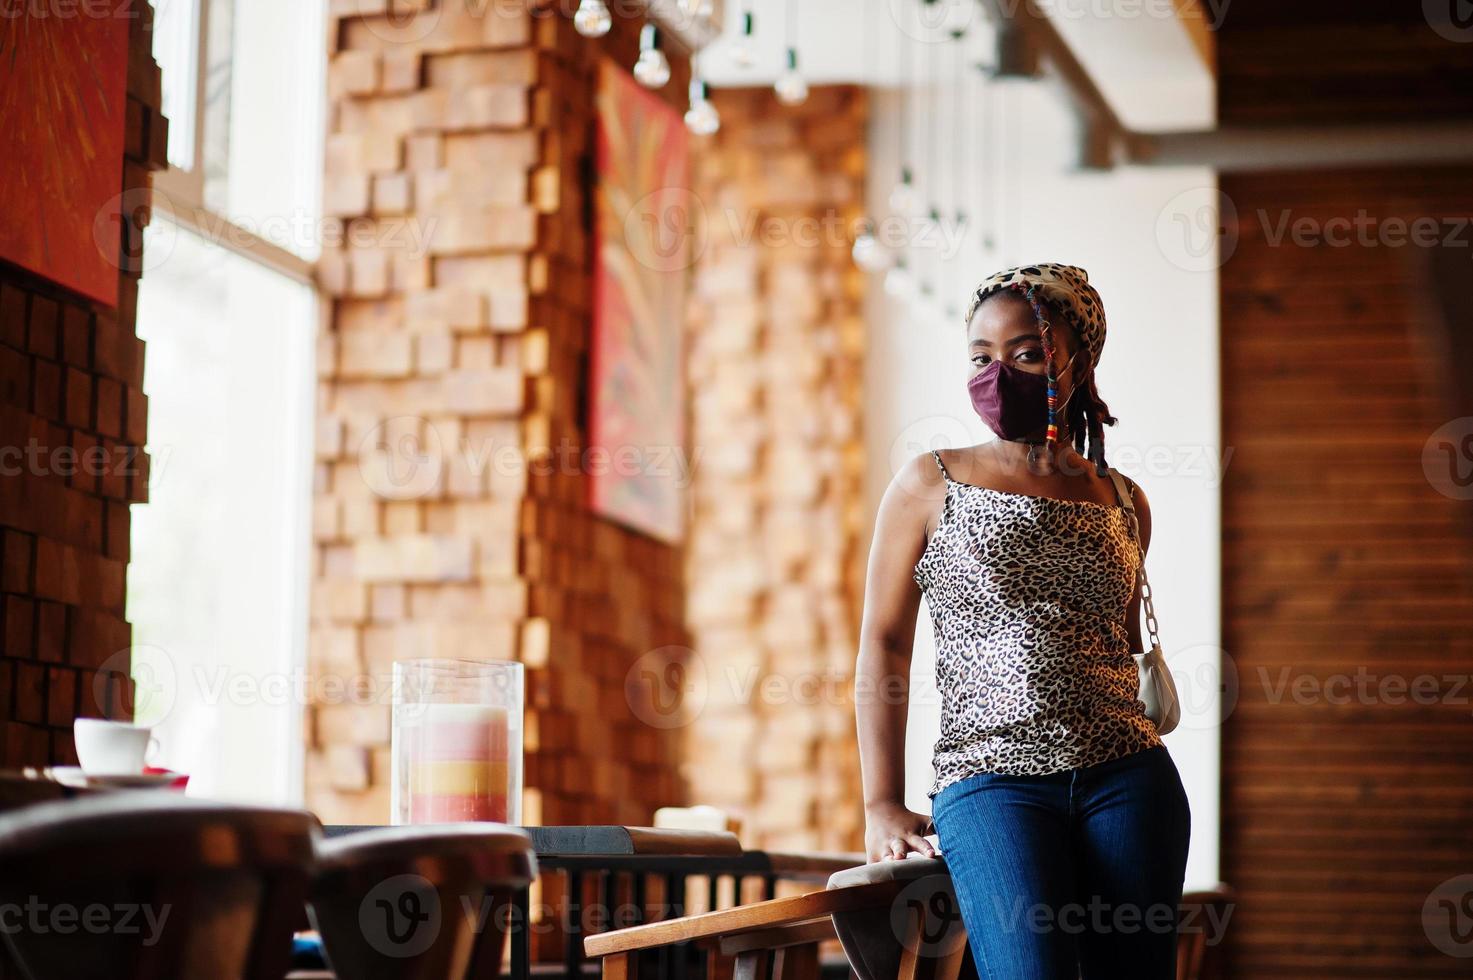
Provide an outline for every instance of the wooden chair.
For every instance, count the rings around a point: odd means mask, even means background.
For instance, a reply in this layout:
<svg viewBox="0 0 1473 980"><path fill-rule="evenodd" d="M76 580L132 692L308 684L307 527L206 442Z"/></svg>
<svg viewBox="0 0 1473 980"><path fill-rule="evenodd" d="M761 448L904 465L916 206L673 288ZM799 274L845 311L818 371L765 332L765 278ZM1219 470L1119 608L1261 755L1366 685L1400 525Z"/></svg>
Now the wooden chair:
<svg viewBox="0 0 1473 980"><path fill-rule="evenodd" d="M672 919L589 936L584 943L589 957L601 957L605 980L637 980L641 952L675 943L696 941L705 944L714 956L735 958L733 980L812 980L818 976L818 944L838 937L833 919L853 914L878 915L904 936L896 977L900 980L955 980L966 943L946 942L943 933L954 925L937 920L936 905L916 881L886 880L847 887L840 887L682 918ZM935 955L943 947L946 955Z"/></svg>
<svg viewBox="0 0 1473 980"><path fill-rule="evenodd" d="M317 871L309 899L313 921L321 934L328 959L339 980L464 980L499 977L513 894L533 881L537 865L528 835L519 829L496 824L478 824L392 827L360 832L319 843Z"/></svg>
<svg viewBox="0 0 1473 980"><path fill-rule="evenodd" d="M289 966L293 929L305 898L318 823L310 813L212 804L156 793L115 793L84 799L34 805L0 816L0 905L21 909L20 929L5 931L9 950L33 980L97 976L133 980L175 980L189 976L280 980Z"/></svg>
<svg viewBox="0 0 1473 980"><path fill-rule="evenodd" d="M1217 930L1226 928L1236 900L1235 894L1227 885L1219 884L1215 889L1185 894L1182 899L1177 964L1177 980L1220 980L1224 975L1223 950L1223 935Z"/></svg>
<svg viewBox="0 0 1473 980"><path fill-rule="evenodd" d="M910 859L856 867L831 876L830 890L589 936L585 944L588 955L602 957L605 980L638 980L639 953L675 942L701 941L723 956L735 956L734 980L811 980L818 975L818 943L839 937L859 980L953 980L977 976L947 871L941 859ZM1178 947L1177 980L1222 980L1221 928L1235 898L1225 885L1213 890L1186 894L1182 901L1182 932Z"/></svg>

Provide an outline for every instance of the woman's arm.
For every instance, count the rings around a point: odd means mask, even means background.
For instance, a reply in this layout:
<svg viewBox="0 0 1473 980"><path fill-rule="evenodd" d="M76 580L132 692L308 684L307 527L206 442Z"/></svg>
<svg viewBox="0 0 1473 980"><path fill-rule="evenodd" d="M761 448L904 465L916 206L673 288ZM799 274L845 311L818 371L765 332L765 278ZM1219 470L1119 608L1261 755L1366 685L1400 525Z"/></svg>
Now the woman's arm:
<svg viewBox="0 0 1473 980"><path fill-rule="evenodd" d="M912 849L931 857L936 852L924 838L929 818L904 808L904 756L909 687L909 672L920 594L913 578L913 567L923 553L932 521L939 510L946 491L933 457L926 453L906 465L888 487L879 508L869 556L856 676L856 709L866 820L866 851L868 860L903 857Z"/></svg>
<svg viewBox="0 0 1473 980"><path fill-rule="evenodd" d="M1137 575L1136 587L1133 592L1127 612L1127 629L1131 652L1148 652L1142 641L1142 618L1140 581ZM1147 498L1139 486L1127 478L1126 482L1131 491L1131 498L1135 509L1140 530L1141 545L1143 552L1148 551L1151 535L1151 515Z"/></svg>

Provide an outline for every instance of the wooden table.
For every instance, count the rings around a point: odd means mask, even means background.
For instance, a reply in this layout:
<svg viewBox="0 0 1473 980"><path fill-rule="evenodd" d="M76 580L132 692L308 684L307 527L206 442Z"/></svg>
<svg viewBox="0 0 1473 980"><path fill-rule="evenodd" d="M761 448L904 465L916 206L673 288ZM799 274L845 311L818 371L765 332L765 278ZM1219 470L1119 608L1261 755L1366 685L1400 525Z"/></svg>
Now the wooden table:
<svg viewBox="0 0 1473 980"><path fill-rule="evenodd" d="M72 798L90 793L90 790L73 787L20 770L2 770L0 774L0 812L26 806Z"/></svg>
<svg viewBox="0 0 1473 980"><path fill-rule="evenodd" d="M600 883L600 901L606 910L615 908L620 880L629 881L635 915L642 919L647 883L652 877L662 878L671 903L666 918L683 917L686 880L693 876L708 878L709 908L716 909L721 879L732 879L739 897L742 880L761 878L764 898L775 897L779 880L824 884L833 872L864 863L862 854L808 854L743 850L734 834L609 825L577 826L525 827L537 856L539 874L555 873L566 876L568 904L562 911L569 926L564 945L563 975L570 980L583 974L583 910L580 905L584 880L593 875ZM511 934L512 980L529 980L532 973L528 930L530 915L529 893L525 890L516 897ZM658 951L658 975L676 980L686 980L691 948L679 945ZM333 838L369 827L337 825L324 828L325 835Z"/></svg>

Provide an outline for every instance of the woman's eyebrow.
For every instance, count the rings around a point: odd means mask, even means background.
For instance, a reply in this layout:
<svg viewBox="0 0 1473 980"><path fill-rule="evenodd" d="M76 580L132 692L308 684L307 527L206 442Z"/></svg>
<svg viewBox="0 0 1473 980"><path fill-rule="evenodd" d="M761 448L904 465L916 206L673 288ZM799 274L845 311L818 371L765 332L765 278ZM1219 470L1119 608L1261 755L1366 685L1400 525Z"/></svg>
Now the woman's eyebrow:
<svg viewBox="0 0 1473 980"><path fill-rule="evenodd" d="M1005 342L1005 346L1011 346L1022 342L1039 340L1038 334L1033 332L1028 332L1016 336ZM970 347L992 347L991 341L981 338L977 338L970 342Z"/></svg>

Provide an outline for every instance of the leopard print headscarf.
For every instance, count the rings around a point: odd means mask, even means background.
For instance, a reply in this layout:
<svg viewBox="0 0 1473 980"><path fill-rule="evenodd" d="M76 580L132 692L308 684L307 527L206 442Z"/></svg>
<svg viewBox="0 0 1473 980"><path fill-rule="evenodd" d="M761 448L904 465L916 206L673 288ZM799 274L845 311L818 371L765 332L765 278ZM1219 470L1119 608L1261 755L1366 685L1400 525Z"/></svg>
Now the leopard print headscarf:
<svg viewBox="0 0 1473 980"><path fill-rule="evenodd" d="M987 297L1005 288L1018 291L1031 301L1038 299L1046 300L1054 310L1065 316L1089 355L1091 366L1098 366L1105 341L1106 325L1103 307L1098 292L1089 284L1087 271L1079 267L1057 263L1040 263L1006 269L987 277L975 290L964 322L969 323L976 310Z"/></svg>

